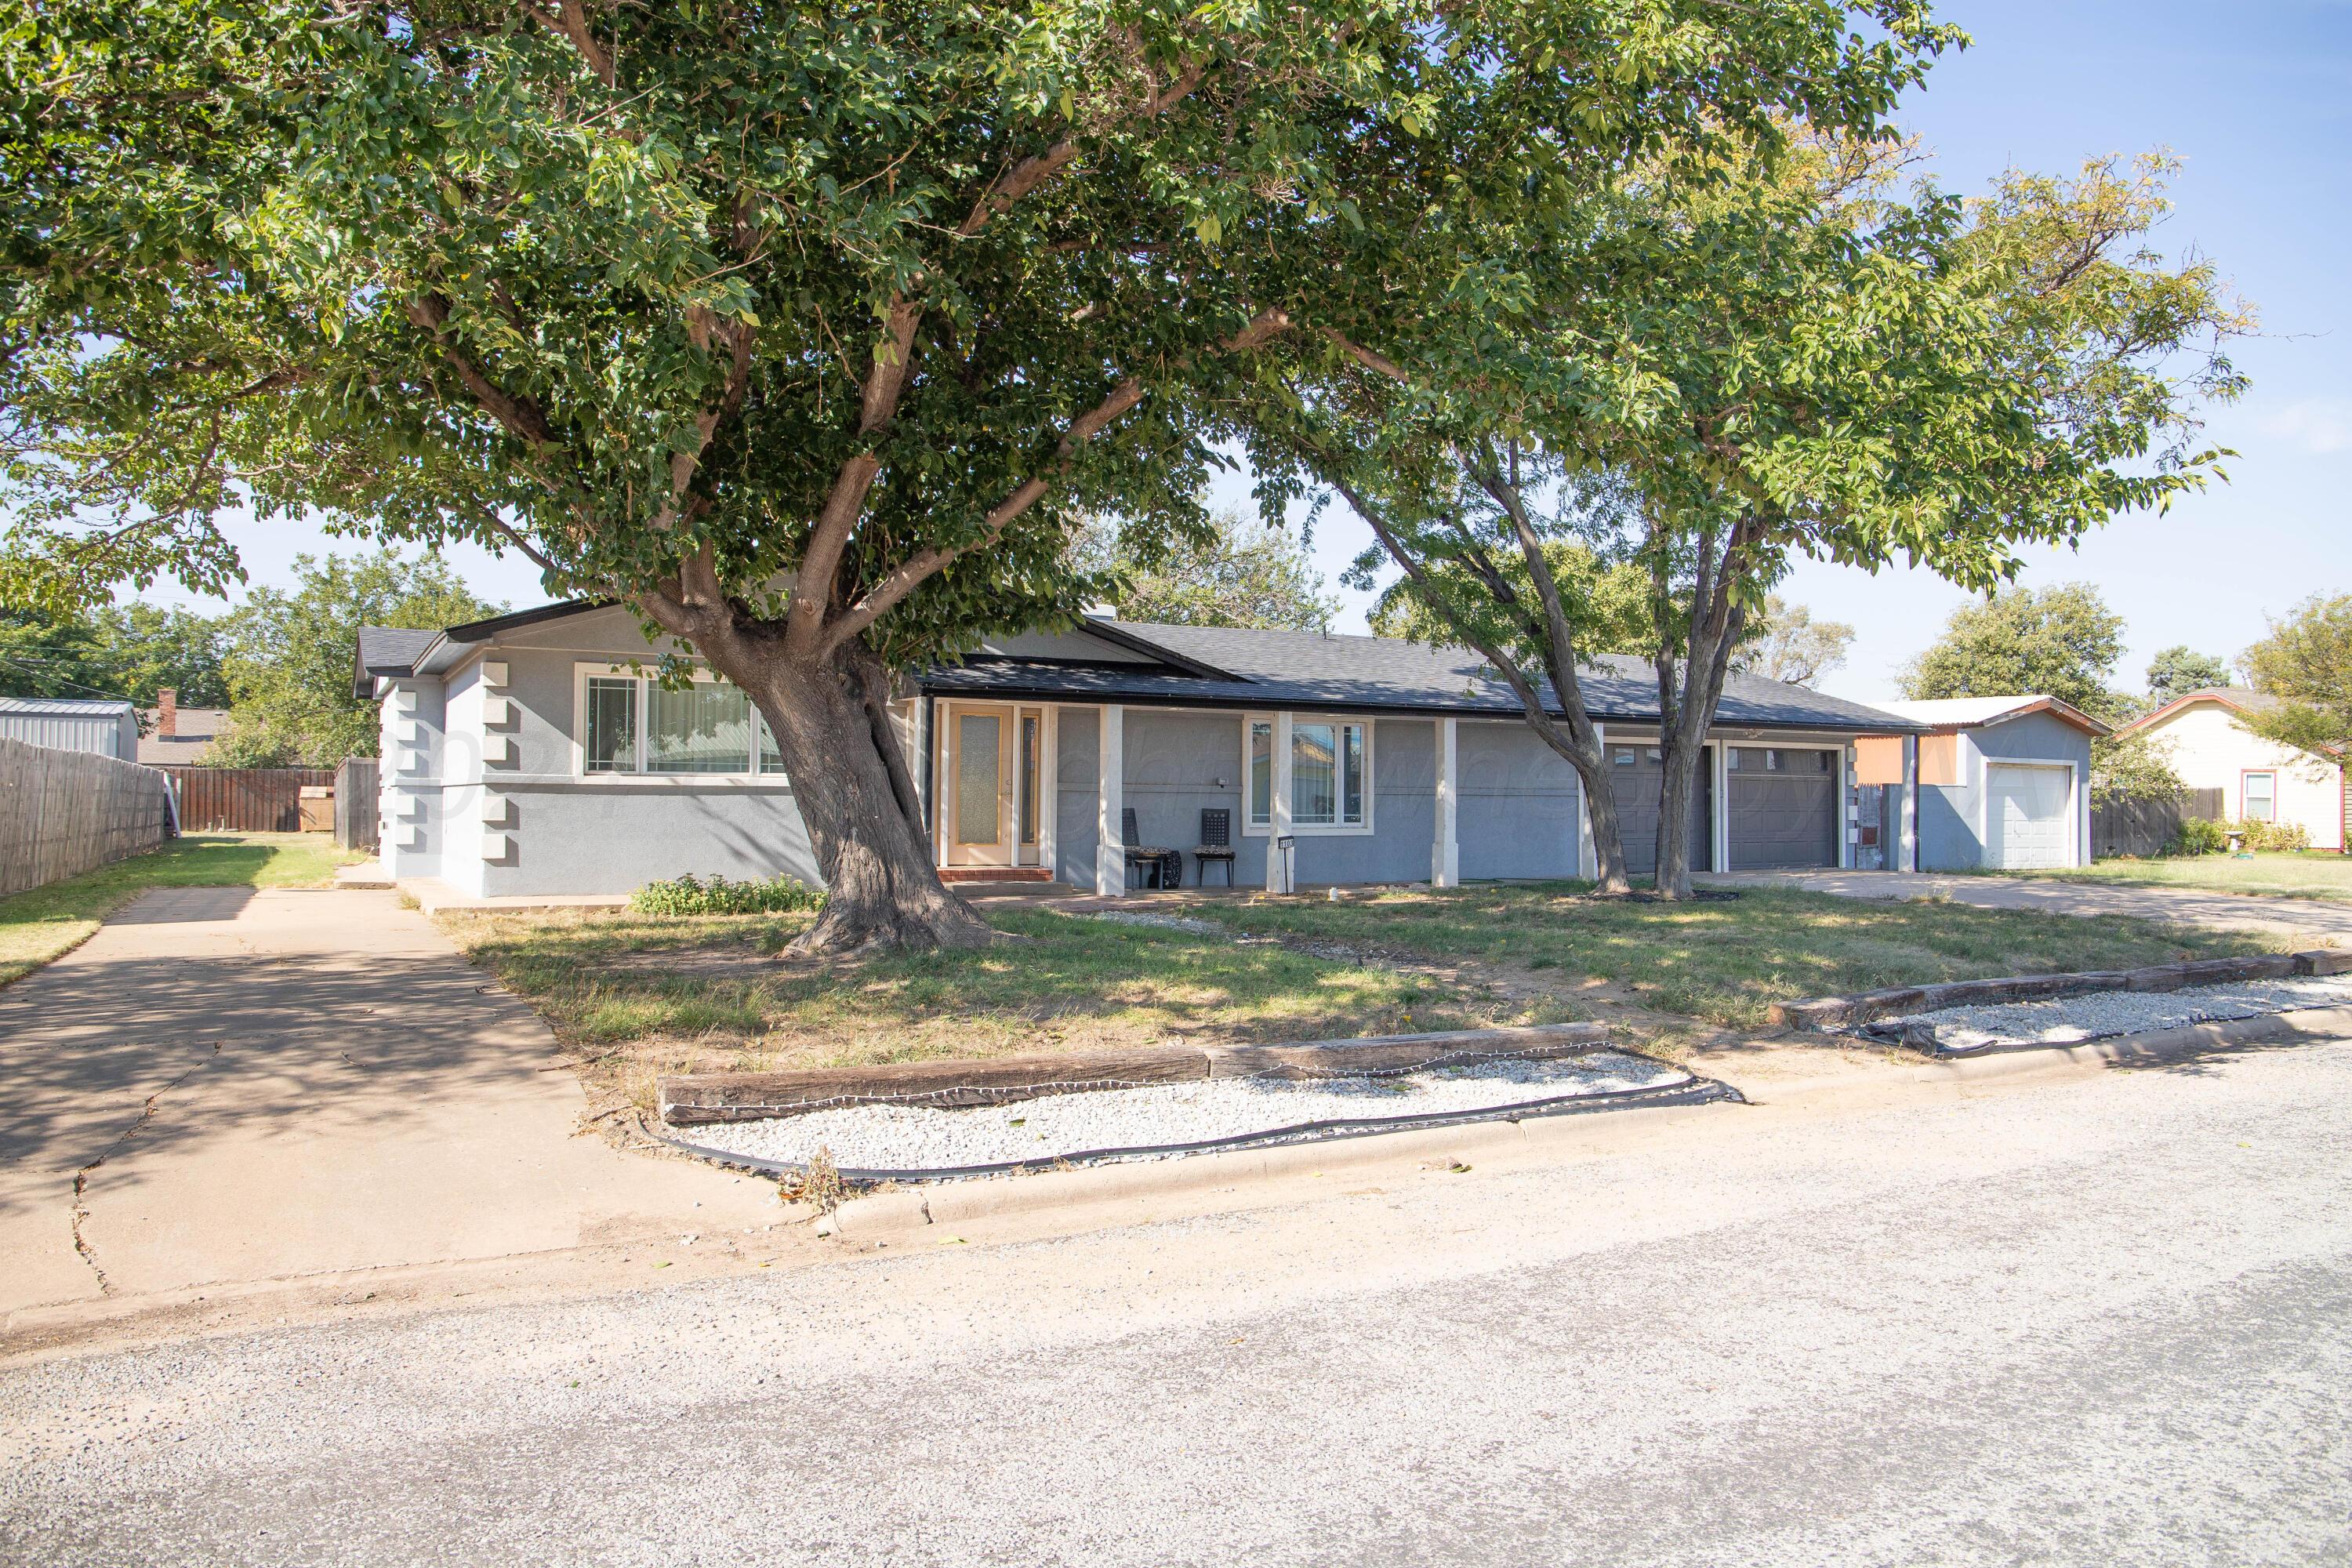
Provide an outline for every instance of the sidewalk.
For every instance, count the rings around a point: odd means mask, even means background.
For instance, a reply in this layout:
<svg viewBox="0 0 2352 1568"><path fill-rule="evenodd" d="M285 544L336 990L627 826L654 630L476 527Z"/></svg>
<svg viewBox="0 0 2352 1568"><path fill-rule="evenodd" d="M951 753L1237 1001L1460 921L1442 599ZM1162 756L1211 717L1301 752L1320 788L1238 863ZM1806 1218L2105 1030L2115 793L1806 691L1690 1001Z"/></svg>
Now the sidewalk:
<svg viewBox="0 0 2352 1568"><path fill-rule="evenodd" d="M2246 895L2200 889L2097 883L2055 879L1857 870L1697 874L1693 880L1706 887L1776 886L1856 898L1892 900L1939 898L1983 908L2036 910L2089 918L2118 915L2163 922L2304 937L2329 946L2352 947L2352 903Z"/></svg>
<svg viewBox="0 0 2352 1568"><path fill-rule="evenodd" d="M625 1153L577 1131L584 1096L543 1023L460 961L449 944L392 891L182 889L147 893L72 953L0 993L0 1317L29 1308L337 1271L478 1259L770 1222L779 1217L773 1188L689 1163Z"/></svg>

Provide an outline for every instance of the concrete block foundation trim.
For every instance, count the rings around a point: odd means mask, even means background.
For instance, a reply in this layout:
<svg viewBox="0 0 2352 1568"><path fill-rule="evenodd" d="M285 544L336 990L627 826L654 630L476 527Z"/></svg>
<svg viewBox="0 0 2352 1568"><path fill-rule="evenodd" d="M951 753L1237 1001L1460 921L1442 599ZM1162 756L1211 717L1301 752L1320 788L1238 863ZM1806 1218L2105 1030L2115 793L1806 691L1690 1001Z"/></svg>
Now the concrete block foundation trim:
<svg viewBox="0 0 2352 1568"><path fill-rule="evenodd" d="M2165 992L2202 985L2301 975L2326 975L2352 971L2352 951L2319 950L2300 952L2189 961L2124 971L2085 972L1985 979L1904 987L1773 1005L1767 1015L1771 1023L1797 1031L1826 1031L1853 1027L1879 1018L1958 1007L1994 1005L2103 991Z"/></svg>
<svg viewBox="0 0 2352 1568"><path fill-rule="evenodd" d="M1416 1071L1451 1060L1503 1058L1535 1059L1588 1050L1609 1042L1605 1025L1579 1023L1257 1046L1184 1046L822 1068L786 1073L672 1075L657 1080L660 1119L672 1126L755 1120L858 1103L918 1103L940 1108L1008 1103L1040 1096L1220 1078L1259 1077L1306 1079Z"/></svg>

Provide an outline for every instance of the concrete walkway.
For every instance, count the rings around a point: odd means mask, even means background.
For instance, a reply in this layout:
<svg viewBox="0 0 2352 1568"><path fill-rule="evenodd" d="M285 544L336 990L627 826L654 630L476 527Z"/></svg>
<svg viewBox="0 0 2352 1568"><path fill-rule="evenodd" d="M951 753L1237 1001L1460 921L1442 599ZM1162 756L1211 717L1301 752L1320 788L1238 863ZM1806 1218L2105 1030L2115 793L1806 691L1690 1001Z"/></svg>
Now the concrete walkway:
<svg viewBox="0 0 2352 1568"><path fill-rule="evenodd" d="M147 893L71 954L0 993L0 1320L26 1309L330 1272L505 1257L778 1218L773 1189L693 1163L627 1154L577 1131L585 1096L544 1025L523 1005L495 991L428 923L389 891L181 889Z"/></svg>
<svg viewBox="0 0 2352 1568"><path fill-rule="evenodd" d="M1885 900L1943 898L1984 908L2030 910L2091 918L2120 915L2158 921L2295 936L2320 945L2352 947L2352 903L2246 895L2187 889L2105 884L2049 879L1957 876L1883 871L1759 872L1698 876L1695 881L1710 886L1783 886L1850 897Z"/></svg>

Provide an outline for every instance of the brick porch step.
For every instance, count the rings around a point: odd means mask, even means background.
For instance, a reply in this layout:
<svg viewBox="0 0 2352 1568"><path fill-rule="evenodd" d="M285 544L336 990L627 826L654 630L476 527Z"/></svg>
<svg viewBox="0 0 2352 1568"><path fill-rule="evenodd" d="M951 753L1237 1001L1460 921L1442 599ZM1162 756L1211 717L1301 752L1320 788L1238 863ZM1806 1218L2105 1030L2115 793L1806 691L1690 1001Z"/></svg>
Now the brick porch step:
<svg viewBox="0 0 2352 1568"><path fill-rule="evenodd" d="M1051 869L1041 867L1003 868L978 867L941 868L940 874L944 883L1020 882L1047 883L1052 880Z"/></svg>

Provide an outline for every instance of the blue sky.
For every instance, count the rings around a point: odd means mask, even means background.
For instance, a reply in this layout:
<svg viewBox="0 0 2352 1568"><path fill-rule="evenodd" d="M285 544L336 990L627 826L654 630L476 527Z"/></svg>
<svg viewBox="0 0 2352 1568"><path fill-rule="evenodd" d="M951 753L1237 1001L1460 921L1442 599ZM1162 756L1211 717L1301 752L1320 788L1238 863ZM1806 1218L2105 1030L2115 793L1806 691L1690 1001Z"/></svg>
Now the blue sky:
<svg viewBox="0 0 2352 1568"><path fill-rule="evenodd" d="M2266 620L2313 592L2352 589L2352 0L2011 4L1969 0L1940 10L1976 36L1972 48L1945 58L1900 116L1925 142L1936 177L1949 189L1974 193L2008 165L2066 173L2086 157L2168 146L2188 160L2173 192L2178 208L2157 239L2168 253L2202 250L2262 312L2263 334L2235 352L2254 385L2243 403L2211 413L2210 435L2238 452L2229 484L2178 502L2168 517L2125 516L2070 551L2032 552L2022 583L2094 582L2126 620L2129 647L2118 675L2135 688L2150 654L2177 641L2228 658L2263 634ZM1964 595L1926 573L1892 572L1872 578L1847 568L1801 565L1783 592L1858 629L1851 660L1822 684L1863 701L1894 696L1894 671L1928 643ZM236 535L255 581L282 582L296 551L333 547L303 529L246 527ZM467 550L451 557L480 593L520 605L542 598L531 568ZM1367 542L1360 522L1328 510L1315 540L1318 563L1332 579ZM1346 593L1341 630L1361 630L1365 596Z"/></svg>

